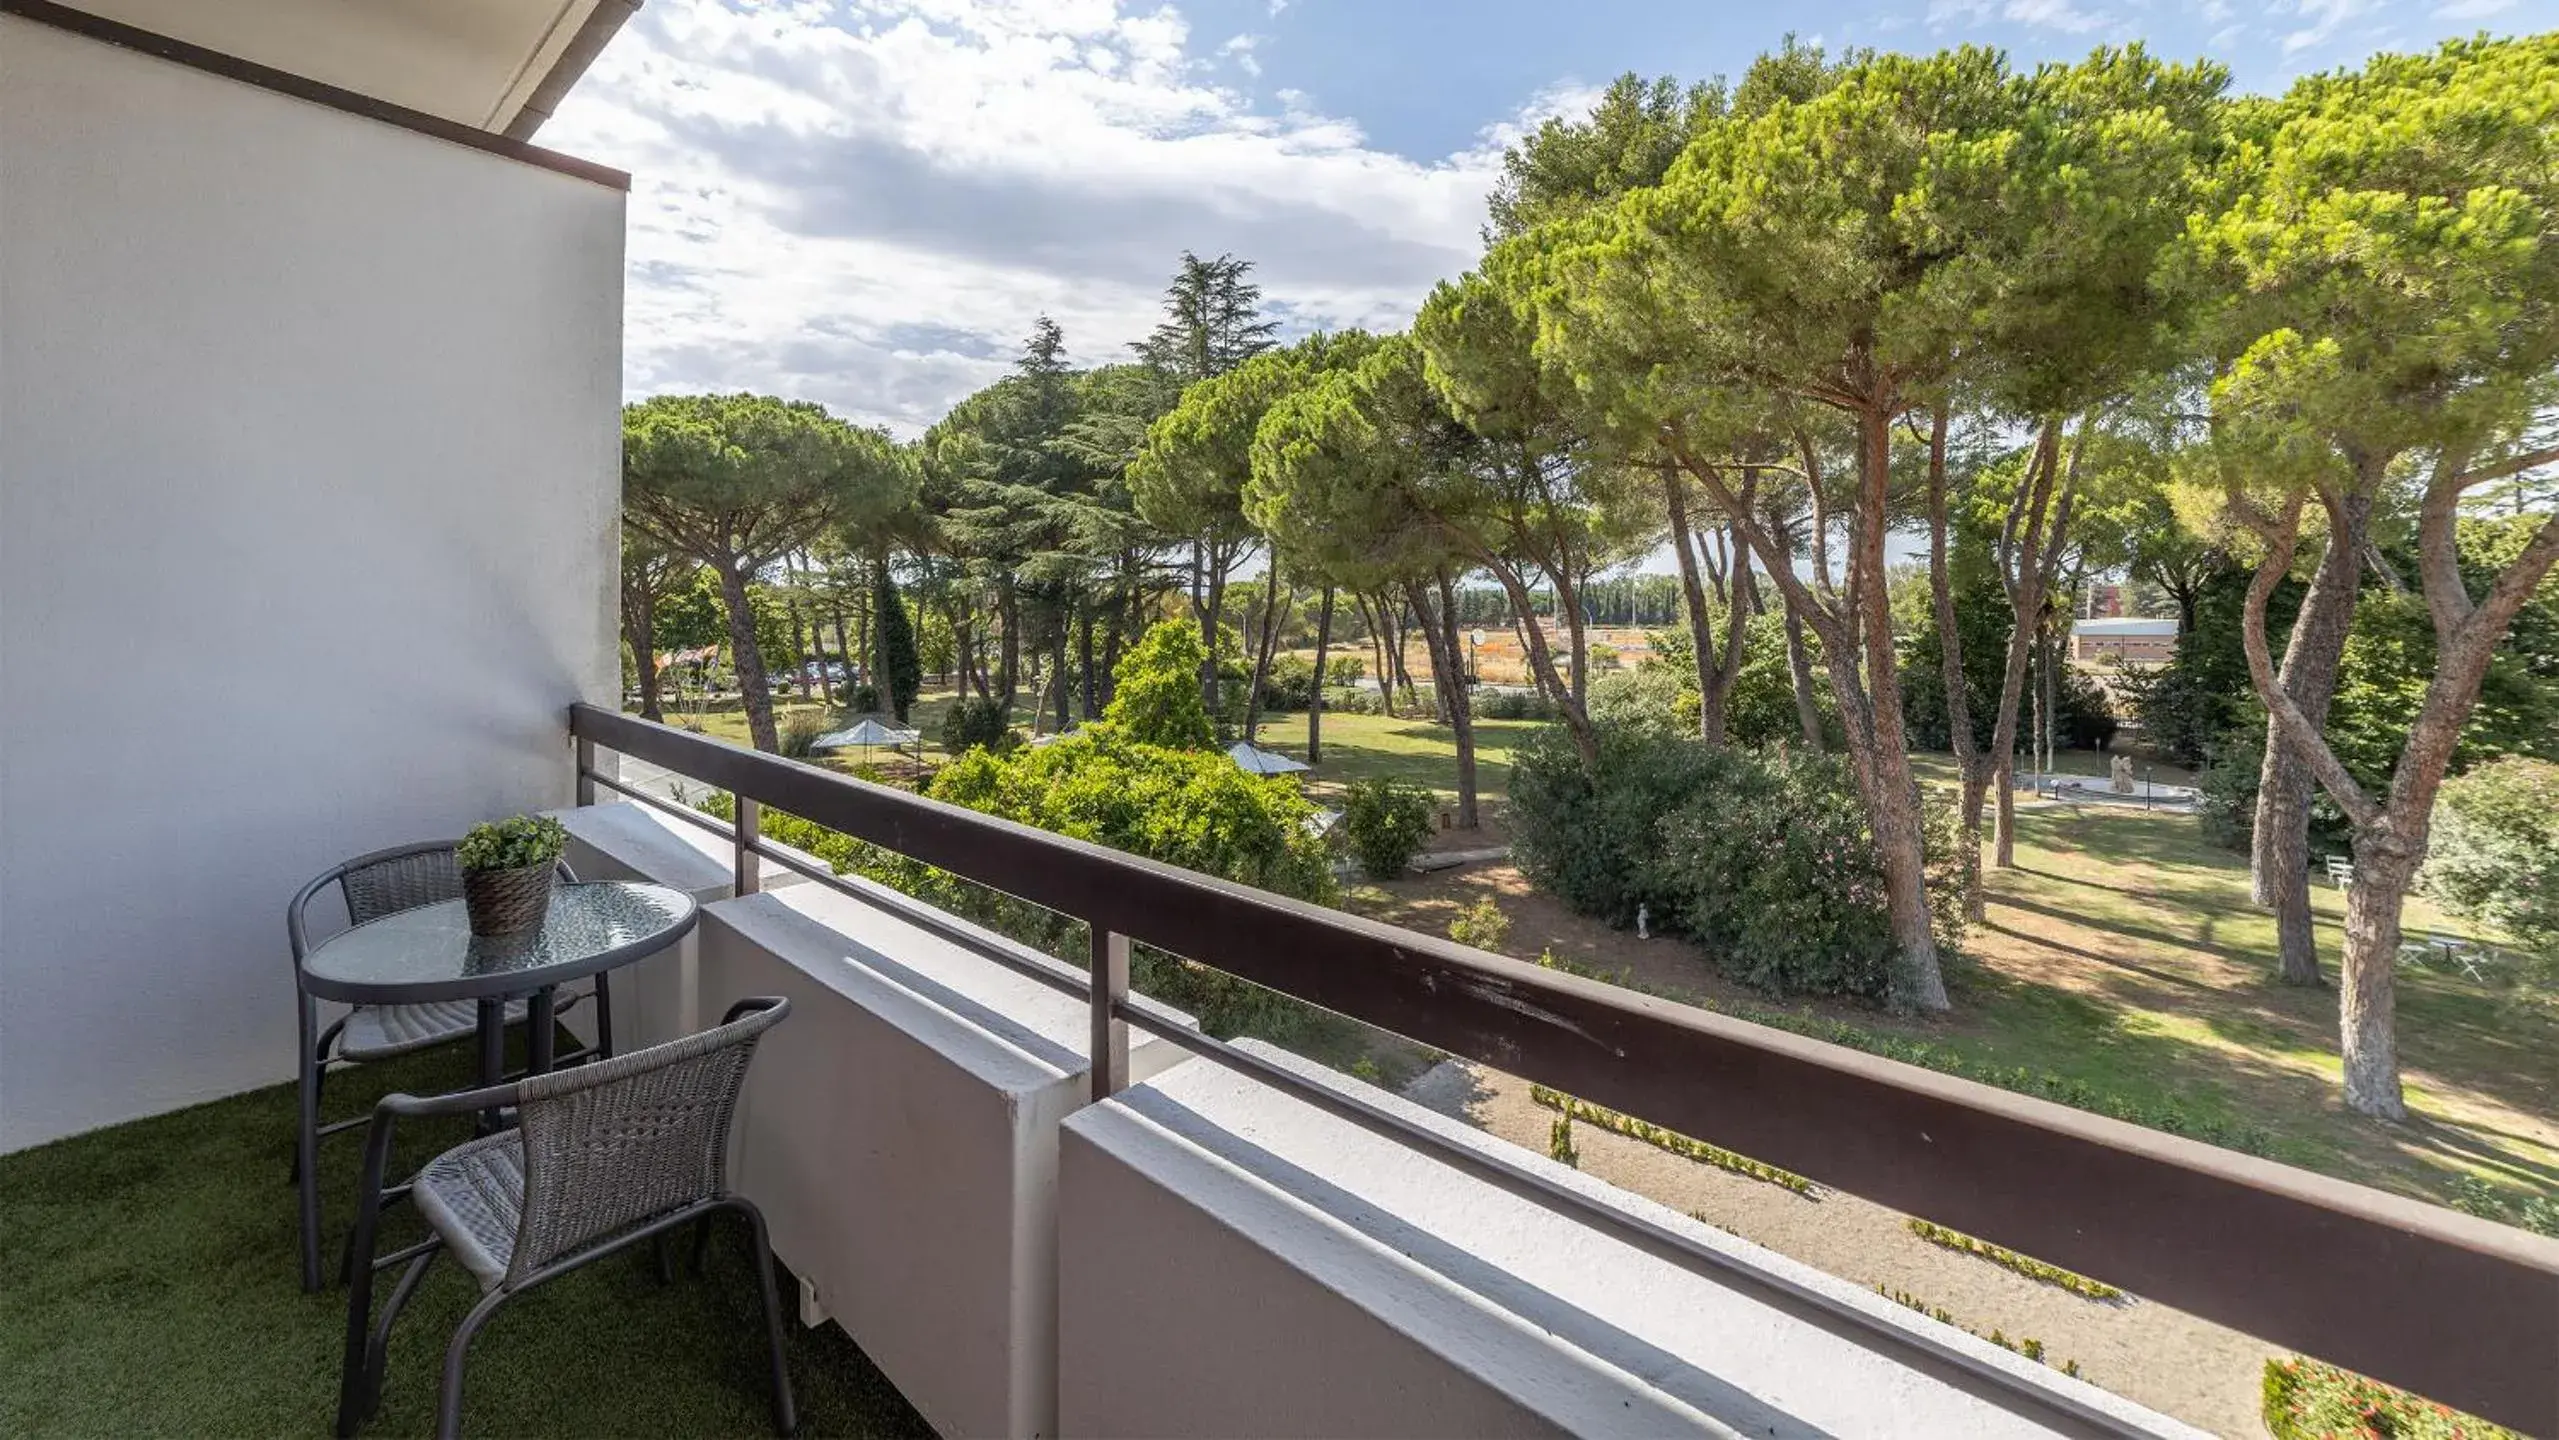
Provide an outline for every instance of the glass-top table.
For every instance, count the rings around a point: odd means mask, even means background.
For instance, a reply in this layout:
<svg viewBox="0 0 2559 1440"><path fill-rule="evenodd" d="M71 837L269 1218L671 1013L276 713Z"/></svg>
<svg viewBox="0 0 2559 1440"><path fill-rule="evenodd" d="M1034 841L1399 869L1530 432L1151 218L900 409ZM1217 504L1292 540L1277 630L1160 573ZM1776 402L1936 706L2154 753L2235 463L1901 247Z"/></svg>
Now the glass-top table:
<svg viewBox="0 0 2559 1440"><path fill-rule="evenodd" d="M551 1068L554 1044L554 991L557 986L639 960L677 942L697 924L698 908L691 896L661 885L626 882L588 882L555 885L541 926L518 935L490 938L471 934L464 902L458 898L400 911L348 929L310 951L303 961L303 986L316 997L366 1005L398 1005L476 1001L481 1086L497 1085L503 1079L505 1009L510 998L527 997L528 1071L539 1074ZM599 988L599 1040L609 1044L609 1031Z"/></svg>

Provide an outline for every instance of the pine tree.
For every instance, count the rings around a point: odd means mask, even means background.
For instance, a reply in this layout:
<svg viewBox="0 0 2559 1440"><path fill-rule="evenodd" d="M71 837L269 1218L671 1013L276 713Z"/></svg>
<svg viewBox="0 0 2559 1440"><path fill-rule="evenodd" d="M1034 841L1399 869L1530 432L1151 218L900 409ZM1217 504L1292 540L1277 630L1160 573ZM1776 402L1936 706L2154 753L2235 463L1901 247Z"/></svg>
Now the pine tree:
<svg viewBox="0 0 2559 1440"><path fill-rule="evenodd" d="M878 626L881 697L889 703L896 724L904 725L921 684L922 672L909 612L885 563L875 571L874 608Z"/></svg>

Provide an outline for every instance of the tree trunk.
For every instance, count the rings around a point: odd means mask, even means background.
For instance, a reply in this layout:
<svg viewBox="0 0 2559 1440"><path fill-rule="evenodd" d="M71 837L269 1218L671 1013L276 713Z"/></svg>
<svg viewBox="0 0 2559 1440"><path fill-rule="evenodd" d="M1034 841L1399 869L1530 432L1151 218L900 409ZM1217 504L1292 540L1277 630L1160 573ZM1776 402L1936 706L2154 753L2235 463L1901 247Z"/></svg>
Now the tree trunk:
<svg viewBox="0 0 2559 1440"><path fill-rule="evenodd" d="M1071 693L1068 683L1068 661L1071 624L1070 617L1062 611L1057 617L1057 626L1051 664L1053 678L1053 709L1055 732L1062 734L1068 727L1070 719Z"/></svg>
<svg viewBox="0 0 2559 1440"><path fill-rule="evenodd" d="M1415 601L1428 641L1432 641L1434 671L1456 677L1456 682L1437 686L1443 696L1456 751L1457 824L1468 830L1479 828L1477 759L1471 712L1471 700L1463 680L1459 618L1451 575L1444 569L1438 573L1439 623L1433 626L1428 598L1416 585Z"/></svg>
<svg viewBox="0 0 2559 1440"><path fill-rule="evenodd" d="M1223 734L1224 728L1221 706L1220 663L1218 650L1227 575L1231 560L1223 548L1213 543L1205 548L1204 580L1205 598L1200 611L1200 625L1206 657L1202 678L1204 700L1213 725Z"/></svg>
<svg viewBox="0 0 2559 1440"><path fill-rule="evenodd" d="M738 559L731 557L713 563L728 614L733 660L754 748L778 754L779 743L763 656L755 634L754 619L744 571Z"/></svg>
<svg viewBox="0 0 2559 1440"><path fill-rule="evenodd" d="M2406 1119L2395 1045L2395 964L2401 940L2402 909L2424 848L2422 835L2414 846L2395 834L2358 828L2354 883L2348 892L2339 1009L2345 1099L2349 1110L2390 1121Z"/></svg>
<svg viewBox="0 0 2559 1440"><path fill-rule="evenodd" d="M809 672L810 641L814 634L814 624L804 624L804 607L800 589L800 573L796 563L790 556L784 556L785 574L789 587L786 597L786 608L790 618L792 645L799 659L794 667L794 676L800 700L806 702L812 698L811 678Z"/></svg>
<svg viewBox="0 0 2559 1440"><path fill-rule="evenodd" d="M2252 826L2251 871L2253 899L2275 910L2279 950L2278 979L2285 984L2315 986L2322 983L2314 915L2309 896L2308 831L2315 780L2305 759L2286 742L2270 717ZM2349 495L2337 507L2345 533L2332 533L2291 630L2277 680L2314 727L2325 727L2356 605L2361 553L2369 524L2370 500Z"/></svg>
<svg viewBox="0 0 2559 1440"><path fill-rule="evenodd" d="M1008 575L1000 582L998 605L1001 632L996 697L1004 707L1008 721L1019 692L1021 655L1018 590L1012 578Z"/></svg>
<svg viewBox="0 0 2559 1440"><path fill-rule="evenodd" d="M1321 722L1325 704L1326 667L1337 592L1332 584L1327 584L1322 588L1314 659L1315 675L1308 711L1308 764L1319 765L1322 759Z"/></svg>
<svg viewBox="0 0 2559 1440"><path fill-rule="evenodd" d="M1824 754L1825 746L1821 719L1812 683L1811 666L1801 617L1791 605L1785 605L1782 617L1792 693L1805 748L1812 754Z"/></svg>
<svg viewBox="0 0 2559 1440"><path fill-rule="evenodd" d="M1557 670L1542 628L1534 618L1526 585L1510 565L1491 555L1477 556L1526 618L1522 634L1532 675L1555 704L1586 766L1597 762L1597 743L1585 706ZM1558 610L1566 608L1567 600L1559 593Z"/></svg>
<svg viewBox="0 0 2559 1440"><path fill-rule="evenodd" d="M632 648L642 718L655 722L663 722L660 677L654 654L654 587L646 583L626 588L624 610L625 635Z"/></svg>
<svg viewBox="0 0 2559 1440"><path fill-rule="evenodd" d="M829 614L834 628L836 657L843 673L835 683L830 698L831 704L849 708L856 664L856 657L850 642L850 631L840 597L829 596Z"/></svg>
<svg viewBox="0 0 2559 1440"><path fill-rule="evenodd" d="M1715 650L1712 625L1693 547L1685 499L1685 483L1674 464L1662 467L1662 485L1681 590L1686 609L1701 700L1700 733L1705 742L1716 747L1725 744L1725 698L1716 682L1721 662Z"/></svg>
<svg viewBox="0 0 2559 1440"><path fill-rule="evenodd" d="M1993 841L1995 867L2015 869L2014 759L2022 687L2035 646L2047 572L2048 542L2058 545L2058 526L2047 528L2046 511L2053 506L2059 465L2060 421L2048 418L2041 427L2020 494L2012 500L1999 547L2000 580L2010 602L2012 622L1990 747L1991 783L2000 793ZM2035 748L2036 732L2029 731L2030 756Z"/></svg>
<svg viewBox="0 0 2559 1440"><path fill-rule="evenodd" d="M1904 999L1918 1009L1941 1012L1950 1008L1928 911L1918 793L1907 750L1885 578L1884 519L1887 508L1891 413L1879 408L1861 415L1860 513L1865 521L1857 527L1851 569L1860 589L1869 696L1874 794L1870 802L1870 821L1887 885L1888 907L1904 973Z"/></svg>
<svg viewBox="0 0 2559 1440"><path fill-rule="evenodd" d="M1248 693L1243 738L1250 742L1257 734L1264 688L1267 682L1283 615L1284 585L1275 552L1265 573L1264 602Z"/></svg>
<svg viewBox="0 0 2559 1440"><path fill-rule="evenodd" d="M1928 473L1928 495L1930 538L1929 573L1933 613L1940 637L1942 683L1945 688L1951 747L1957 761L1961 786L1961 819L1965 885L1964 902L1967 918L1978 923L1987 917L1980 859L1983 801L1991 771L1973 737L1960 634L1952 596L1948 549L1948 512L1945 458L1949 415L1942 403L1933 412Z"/></svg>
<svg viewBox="0 0 2559 1440"><path fill-rule="evenodd" d="M1082 612L1079 635L1079 653L1082 718L1089 723L1096 716L1097 681L1095 655L1095 619L1089 604Z"/></svg>

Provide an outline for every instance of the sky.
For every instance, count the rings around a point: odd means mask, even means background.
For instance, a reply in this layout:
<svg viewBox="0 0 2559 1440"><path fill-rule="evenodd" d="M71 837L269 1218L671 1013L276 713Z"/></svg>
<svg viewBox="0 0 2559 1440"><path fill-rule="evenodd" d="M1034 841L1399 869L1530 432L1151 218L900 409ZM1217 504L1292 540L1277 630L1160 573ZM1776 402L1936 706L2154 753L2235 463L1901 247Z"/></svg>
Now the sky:
<svg viewBox="0 0 2559 1440"><path fill-rule="evenodd" d="M631 397L685 390L753 390L818 401L845 418L909 438L1008 367L1038 314L1058 320L1076 364L1116 361L1154 323L1163 287L1183 249L1248 257L1285 334L1346 326L1400 329L1434 282L1469 268L1503 147L1547 115L1580 112L1614 75L1736 76L1789 32L1823 45L1925 51L1967 42L2004 48L2021 66L2137 39L2169 58L2210 57L2230 67L2237 89L2276 92L2295 77L2477 31L2520 33L2559 28L2559 0L1697 0L774 0L648 0L538 137L541 144L631 171L624 381Z"/></svg>

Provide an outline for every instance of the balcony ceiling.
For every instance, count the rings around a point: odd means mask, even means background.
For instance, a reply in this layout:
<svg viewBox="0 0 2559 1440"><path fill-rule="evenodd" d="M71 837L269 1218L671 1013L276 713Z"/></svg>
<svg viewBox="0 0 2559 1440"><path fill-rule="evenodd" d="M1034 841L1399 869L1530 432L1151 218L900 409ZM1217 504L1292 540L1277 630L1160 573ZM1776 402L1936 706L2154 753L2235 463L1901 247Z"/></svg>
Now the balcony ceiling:
<svg viewBox="0 0 2559 1440"><path fill-rule="evenodd" d="M72 0L76 7L112 20L485 130L526 139L639 0L222 0Z"/></svg>

